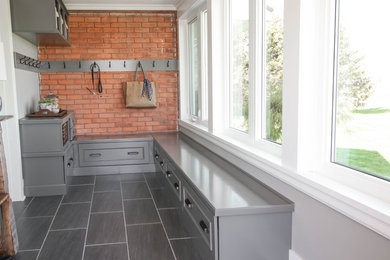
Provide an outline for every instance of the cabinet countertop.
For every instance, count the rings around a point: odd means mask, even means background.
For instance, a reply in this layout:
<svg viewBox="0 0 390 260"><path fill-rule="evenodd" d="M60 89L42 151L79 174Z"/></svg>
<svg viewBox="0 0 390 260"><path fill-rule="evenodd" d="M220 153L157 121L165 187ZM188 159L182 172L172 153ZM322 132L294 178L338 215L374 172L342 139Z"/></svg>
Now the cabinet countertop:
<svg viewBox="0 0 390 260"><path fill-rule="evenodd" d="M294 206L292 202L267 187L244 172L229 163L199 144L182 134L176 133L166 133L164 134L152 134L156 141L165 151L177 166L209 203L217 216L227 215L248 214L279 212L293 211Z"/></svg>

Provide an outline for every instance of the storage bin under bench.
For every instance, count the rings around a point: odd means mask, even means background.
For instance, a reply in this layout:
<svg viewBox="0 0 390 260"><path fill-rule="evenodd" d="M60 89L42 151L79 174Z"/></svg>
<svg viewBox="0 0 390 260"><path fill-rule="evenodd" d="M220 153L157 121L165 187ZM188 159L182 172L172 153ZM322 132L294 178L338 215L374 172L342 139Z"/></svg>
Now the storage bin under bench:
<svg viewBox="0 0 390 260"><path fill-rule="evenodd" d="M72 175L84 175L107 174L141 172L155 172L155 167L152 156L153 138L151 135L115 135L77 136L73 149L75 154L75 166Z"/></svg>
<svg viewBox="0 0 390 260"><path fill-rule="evenodd" d="M289 251L291 247L291 232L292 212L294 207L293 203L251 177L239 169L191 139L182 134L174 133L152 135L155 139L153 151L154 160L166 178L167 182L176 194L181 206L198 231L198 236L187 240L190 246L196 252L200 252L196 259L235 260L239 259L252 260L287 260Z"/></svg>

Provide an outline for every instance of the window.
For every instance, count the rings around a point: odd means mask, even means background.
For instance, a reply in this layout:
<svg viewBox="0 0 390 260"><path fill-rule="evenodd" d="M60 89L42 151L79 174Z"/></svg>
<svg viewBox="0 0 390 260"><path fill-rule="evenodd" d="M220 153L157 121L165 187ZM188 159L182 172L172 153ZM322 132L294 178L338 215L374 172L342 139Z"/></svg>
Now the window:
<svg viewBox="0 0 390 260"><path fill-rule="evenodd" d="M263 52L265 57L265 63L263 75L265 75L264 79L263 98L264 96L263 105L263 138L277 143L281 143L282 131L282 100L283 78L283 14L284 0L265 0L264 18L264 48Z"/></svg>
<svg viewBox="0 0 390 260"><path fill-rule="evenodd" d="M230 52L230 105L229 103L230 111L230 116L229 123L230 127L244 132L248 132L249 108L248 100L249 92L249 0L232 0L231 5Z"/></svg>
<svg viewBox="0 0 390 260"><path fill-rule="evenodd" d="M199 49L198 42L199 42L198 35L198 18L193 19L188 25L189 37L189 66L190 74L189 72L190 102L190 115L194 118L199 117L199 108L200 110L199 101L199 84L200 86L199 77L199 70L200 72L198 49Z"/></svg>
<svg viewBox="0 0 390 260"><path fill-rule="evenodd" d="M227 92L229 117L225 134L261 149L269 151L275 154L280 154L280 147L282 136L282 99L283 77L283 20L284 0L266 0L262 1L248 0L230 0L227 34L229 65L227 78L229 79Z"/></svg>
<svg viewBox="0 0 390 260"><path fill-rule="evenodd" d="M388 75L388 70L384 63L390 60L390 54L387 50L390 45L390 37L386 32L390 19L387 13L389 5L386 1L374 0L369 2L361 0L339 0L336 48L335 57L334 90L333 137L332 162L385 179L390 180L390 87L390 79Z"/></svg>
<svg viewBox="0 0 390 260"><path fill-rule="evenodd" d="M208 61L207 50L207 11L201 10L188 24L188 42L189 70L188 74L189 78L189 108L190 120L205 124L208 118L208 69L207 65Z"/></svg>

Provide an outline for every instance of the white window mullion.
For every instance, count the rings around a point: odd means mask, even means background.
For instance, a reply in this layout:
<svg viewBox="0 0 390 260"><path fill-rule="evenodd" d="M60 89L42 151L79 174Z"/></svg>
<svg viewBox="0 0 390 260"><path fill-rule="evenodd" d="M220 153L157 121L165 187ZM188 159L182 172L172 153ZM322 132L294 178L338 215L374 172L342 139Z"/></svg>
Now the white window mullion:
<svg viewBox="0 0 390 260"><path fill-rule="evenodd" d="M259 67L257 61L257 51L256 44L258 39L257 34L257 22L256 18L257 12L256 8L257 4L257 0L250 0L249 3L249 91L248 104L249 114L248 123L249 127L248 130L248 134L250 141L254 144L256 133L256 119L257 115L256 106L256 90L259 86L256 78L256 72Z"/></svg>

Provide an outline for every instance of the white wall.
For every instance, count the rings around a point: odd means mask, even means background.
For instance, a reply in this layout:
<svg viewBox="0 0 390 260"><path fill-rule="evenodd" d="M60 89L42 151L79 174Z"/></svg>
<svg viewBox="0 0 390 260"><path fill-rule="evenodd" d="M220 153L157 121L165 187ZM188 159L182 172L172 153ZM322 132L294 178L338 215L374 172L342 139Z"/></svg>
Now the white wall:
<svg viewBox="0 0 390 260"><path fill-rule="evenodd" d="M16 88L17 92L18 117L21 118L30 113L37 111L38 102L40 99L39 78L39 74L35 72L31 72L19 69L15 69ZM13 41L14 51L27 56L37 59L38 54L36 46L27 41L15 34L13 34Z"/></svg>
<svg viewBox="0 0 390 260"><path fill-rule="evenodd" d="M5 59L7 70L7 80L0 83L0 95L3 100L3 109L0 113L2 115L12 115L13 118L2 123L3 131L3 136L9 183L9 189L12 200L16 201L24 199L22 169L20 143L19 128L18 119L30 111L30 109L39 97L39 87L38 74L16 70L14 67L13 57L14 47L20 53L36 57L36 47L34 53L34 47L22 39L15 37L15 47L12 33L9 0L0 0L0 15L1 19L0 28L0 41L4 42L5 54Z"/></svg>

